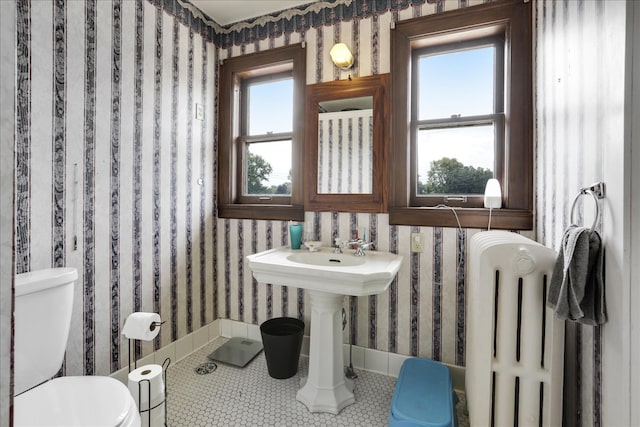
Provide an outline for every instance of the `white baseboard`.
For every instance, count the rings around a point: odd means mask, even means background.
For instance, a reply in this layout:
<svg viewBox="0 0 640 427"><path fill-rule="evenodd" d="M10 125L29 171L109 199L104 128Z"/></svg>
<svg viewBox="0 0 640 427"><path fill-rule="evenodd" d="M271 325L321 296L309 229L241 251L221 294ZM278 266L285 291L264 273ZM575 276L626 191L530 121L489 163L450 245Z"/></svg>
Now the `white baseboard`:
<svg viewBox="0 0 640 427"><path fill-rule="evenodd" d="M195 352L215 339L220 336L220 318L205 326L147 355L136 361L136 366L140 367L149 364L154 364L163 365L166 359L170 359L170 363L173 364ZM128 379L129 367L127 366L109 375L127 385ZM133 365L130 370L134 370Z"/></svg>
<svg viewBox="0 0 640 427"><path fill-rule="evenodd" d="M166 358L170 358L172 364L188 356L220 336L229 338L238 337L261 341L260 326L227 319L217 319L211 323L142 358L137 362L137 366L142 366L146 364L158 364L162 365ZM354 368L378 373L397 378L402 364L409 356L356 346L352 347L352 363ZM454 389L465 390L465 367L445 364L450 370ZM127 385L128 368L124 368L110 375ZM301 354L307 358L309 354L309 336L304 336ZM343 351L344 363L349 364L349 353L350 349L348 344L343 344Z"/></svg>

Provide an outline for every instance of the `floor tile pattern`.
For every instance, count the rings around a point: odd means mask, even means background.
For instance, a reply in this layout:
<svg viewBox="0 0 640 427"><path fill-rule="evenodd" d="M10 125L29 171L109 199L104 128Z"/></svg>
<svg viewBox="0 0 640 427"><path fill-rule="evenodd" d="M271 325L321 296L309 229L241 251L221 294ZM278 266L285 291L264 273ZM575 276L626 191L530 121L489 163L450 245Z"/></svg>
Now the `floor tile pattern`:
<svg viewBox="0 0 640 427"><path fill-rule="evenodd" d="M195 353L168 368L167 373L167 423L168 427L259 426L387 426L388 410L396 382L395 378L357 369L358 377L355 382L356 403L347 407L338 415L322 413L310 413L304 405L295 399L300 380L306 375L308 368L308 358L301 356L298 374L289 379L280 380L271 378L268 374L264 352L259 355L243 369L219 363L215 371L206 375L199 375L194 371L198 365L208 361L207 355L226 342L227 338L218 338ZM469 426L465 410L464 394L457 406L460 427Z"/></svg>

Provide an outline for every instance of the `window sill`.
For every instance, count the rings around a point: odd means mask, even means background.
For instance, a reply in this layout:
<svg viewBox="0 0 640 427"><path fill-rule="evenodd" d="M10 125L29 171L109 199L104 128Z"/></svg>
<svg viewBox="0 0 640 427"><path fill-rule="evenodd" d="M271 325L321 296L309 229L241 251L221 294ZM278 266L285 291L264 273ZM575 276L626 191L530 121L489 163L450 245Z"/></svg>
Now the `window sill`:
<svg viewBox="0 0 640 427"><path fill-rule="evenodd" d="M393 225L427 226L450 227L459 227L456 218L450 208L414 207L401 207L397 208L389 208L389 223ZM507 230L531 230L533 226L533 211L517 209L494 209L491 214L491 228ZM489 215L489 208L454 208L459 219L461 228L478 228L483 229L488 227Z"/></svg>
<svg viewBox="0 0 640 427"><path fill-rule="evenodd" d="M304 209L302 205L276 205L254 204L227 204L218 206L218 218L225 218L246 219L267 220L281 220L286 221L290 220L297 221L304 221Z"/></svg>

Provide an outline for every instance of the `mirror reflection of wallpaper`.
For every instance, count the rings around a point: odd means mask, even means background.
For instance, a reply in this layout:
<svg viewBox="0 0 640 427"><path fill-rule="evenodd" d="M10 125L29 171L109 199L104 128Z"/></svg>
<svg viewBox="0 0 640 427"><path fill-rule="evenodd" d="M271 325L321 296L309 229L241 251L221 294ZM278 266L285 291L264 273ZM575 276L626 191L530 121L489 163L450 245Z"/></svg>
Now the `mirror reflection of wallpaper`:
<svg viewBox="0 0 640 427"><path fill-rule="evenodd" d="M318 131L318 193L366 194L372 192L373 128L372 109L323 113L319 114Z"/></svg>

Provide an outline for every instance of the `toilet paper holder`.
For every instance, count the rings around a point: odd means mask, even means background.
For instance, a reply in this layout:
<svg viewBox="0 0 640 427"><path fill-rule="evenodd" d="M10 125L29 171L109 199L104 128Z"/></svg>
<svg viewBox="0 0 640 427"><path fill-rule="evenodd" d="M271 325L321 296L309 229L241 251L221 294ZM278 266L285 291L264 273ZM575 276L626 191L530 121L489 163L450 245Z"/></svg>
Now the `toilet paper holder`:
<svg viewBox="0 0 640 427"><path fill-rule="evenodd" d="M149 328L151 330L149 331L154 331L156 327L160 327L162 324L166 323L166 321L162 321L160 322L152 322Z"/></svg>
<svg viewBox="0 0 640 427"><path fill-rule="evenodd" d="M140 403L138 409L141 416L145 413L149 413L147 420L147 427L151 427L151 412L165 403L164 414L164 426L168 427L167 422L167 416L166 399L167 395L166 388L167 388L166 371L170 364L171 363L170 358L166 358L161 366L162 366L163 387L163 399L152 407L151 390L151 381L148 379L143 379L138 382L138 396L142 396L142 391L143 383L146 383L148 400L148 407L144 409L141 408L143 399L139 398Z"/></svg>
<svg viewBox="0 0 640 427"><path fill-rule="evenodd" d="M162 401L151 407L152 402L151 395L151 381L148 379L143 379L138 382L138 396L142 396L142 391L143 383L146 383L148 400L148 408L142 409L142 399L139 399L140 403L139 402L138 412L142 415L148 411L149 415L147 418L147 427L151 427L151 411L159 407L163 404L165 404L164 415L164 426L167 427L167 410L166 406L167 390L167 385L166 372L171 363L171 359L167 357L162 364L163 392L163 397ZM130 374L131 372L131 346L133 339L128 339L129 359L129 363L128 368ZM134 369L137 369L137 362L134 355ZM157 322L159 327L163 322Z"/></svg>
<svg viewBox="0 0 640 427"><path fill-rule="evenodd" d="M123 335L127 336L128 340L128 370L130 374L131 372L132 356L133 360L134 369L137 369L137 361L135 355L132 351L132 341L138 341L140 339L130 338L123 331ZM160 328L167 321L152 321L148 327L149 331L153 332L156 328ZM137 314L142 314L140 313L134 313L128 317L130 318ZM127 324L125 321L125 327L122 329L126 329Z"/></svg>
<svg viewBox="0 0 640 427"><path fill-rule="evenodd" d="M148 408L141 408L143 399L139 398L140 403L139 404L138 410L141 415L148 412L150 414L147 418L147 427L151 427L151 412L165 403L164 418L164 426L167 427L167 414L166 405L167 389L166 370L170 365L171 359L167 357L162 364L163 394L162 401L153 406L152 407L151 390L151 381L148 379L143 379L138 382L138 396L142 396L142 391L143 383L146 383L148 400ZM130 338L128 340L128 370L131 374L132 356L133 360L134 370L137 369L137 361L132 351L132 341L140 341L136 339ZM167 321L153 321L149 326L149 330L153 331L157 328L159 328Z"/></svg>

